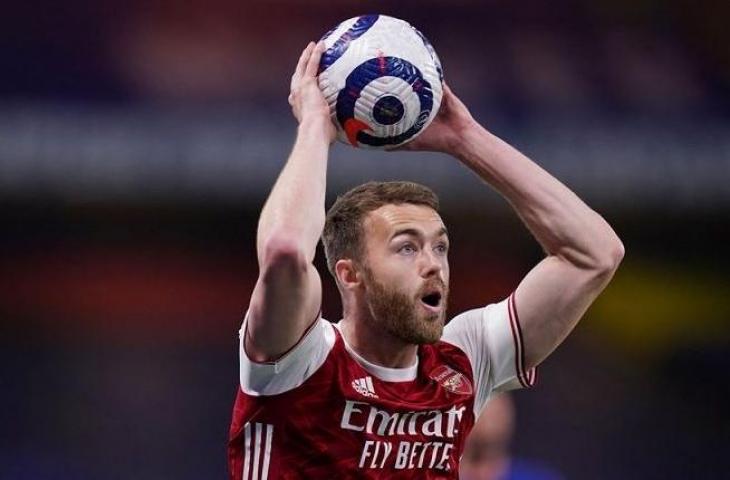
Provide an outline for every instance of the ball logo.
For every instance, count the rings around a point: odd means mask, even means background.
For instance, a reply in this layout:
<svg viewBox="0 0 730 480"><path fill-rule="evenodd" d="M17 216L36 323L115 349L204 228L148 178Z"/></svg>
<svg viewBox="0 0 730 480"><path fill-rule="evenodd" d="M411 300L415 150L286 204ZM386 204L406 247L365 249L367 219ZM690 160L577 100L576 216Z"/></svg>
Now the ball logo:
<svg viewBox="0 0 730 480"><path fill-rule="evenodd" d="M402 144L420 131L431 113L433 105L433 95L430 83L423 76L420 70L405 59L389 56L381 56L364 61L348 75L343 89L339 92L336 104L336 116L338 122L346 132L349 142L356 147L358 143L376 147ZM420 111L415 122L404 132L394 136L380 137L371 135L365 132L372 129L364 122L355 118L355 106L364 89L374 81L385 76L398 78L408 83L420 102ZM378 123L389 125L396 123L402 119L405 109L401 101L394 96L390 95L380 99L374 106L371 114Z"/></svg>

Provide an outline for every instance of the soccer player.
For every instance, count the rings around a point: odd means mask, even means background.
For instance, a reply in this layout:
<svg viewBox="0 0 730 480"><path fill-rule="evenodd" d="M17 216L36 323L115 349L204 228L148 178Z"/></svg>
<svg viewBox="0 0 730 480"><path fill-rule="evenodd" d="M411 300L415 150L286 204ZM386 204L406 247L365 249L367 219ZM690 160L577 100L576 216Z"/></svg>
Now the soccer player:
<svg viewBox="0 0 730 480"><path fill-rule="evenodd" d="M324 45L311 43L302 53L291 80L290 105L299 124L295 145L261 212L257 235L259 274L240 332L240 385L234 407L228 448L230 479L305 478L458 478L458 464L465 439L490 394L534 384L536 367L559 345L610 280L623 256L623 245L605 220L547 172L478 124L461 101L446 86L440 111L430 126L405 148L449 153L506 197L547 254L527 275L506 300L459 314L444 327L449 284L448 235L438 211L438 201L431 189L409 182L370 182L341 195L325 215L326 172L329 148L335 137L327 105L315 79ZM342 297L343 317L336 325L321 318L321 279L312 263L318 239L322 237L328 265Z"/></svg>

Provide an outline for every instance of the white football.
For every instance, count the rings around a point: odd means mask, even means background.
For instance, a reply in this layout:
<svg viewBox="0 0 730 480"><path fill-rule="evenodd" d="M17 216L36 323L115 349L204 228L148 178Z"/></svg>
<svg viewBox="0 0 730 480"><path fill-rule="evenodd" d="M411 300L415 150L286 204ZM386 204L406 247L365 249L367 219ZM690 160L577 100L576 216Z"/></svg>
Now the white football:
<svg viewBox="0 0 730 480"><path fill-rule="evenodd" d="M319 85L329 105L332 120L336 127L339 140L356 147L384 149L394 148L413 139L426 128L436 115L441 104L443 75L439 58L428 40L417 30L405 21L385 15L364 15L343 21L323 37L326 49L321 58L319 70Z"/></svg>

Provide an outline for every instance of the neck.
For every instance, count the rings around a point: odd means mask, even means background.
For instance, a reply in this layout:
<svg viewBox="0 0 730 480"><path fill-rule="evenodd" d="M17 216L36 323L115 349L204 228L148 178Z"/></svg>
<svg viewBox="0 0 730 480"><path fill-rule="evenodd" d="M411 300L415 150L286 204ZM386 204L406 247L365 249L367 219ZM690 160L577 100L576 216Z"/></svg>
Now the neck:
<svg viewBox="0 0 730 480"><path fill-rule="evenodd" d="M373 323L361 318L346 314L340 323L342 333L347 343L355 352L368 361L377 365L390 368L404 368L413 366L417 360L418 345L407 343L381 330L374 328Z"/></svg>

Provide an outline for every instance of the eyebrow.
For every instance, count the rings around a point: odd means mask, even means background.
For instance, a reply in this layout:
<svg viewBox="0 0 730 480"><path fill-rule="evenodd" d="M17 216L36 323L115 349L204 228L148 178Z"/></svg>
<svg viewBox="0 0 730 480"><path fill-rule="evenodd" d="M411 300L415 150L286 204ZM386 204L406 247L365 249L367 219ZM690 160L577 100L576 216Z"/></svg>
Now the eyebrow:
<svg viewBox="0 0 730 480"><path fill-rule="evenodd" d="M405 228L398 230L391 236L391 240L399 236L404 235L416 236L417 237L421 236L421 232L419 230L412 228ZM436 237L444 236L444 235L448 237L448 232L445 226L442 226L440 230L437 232Z"/></svg>

